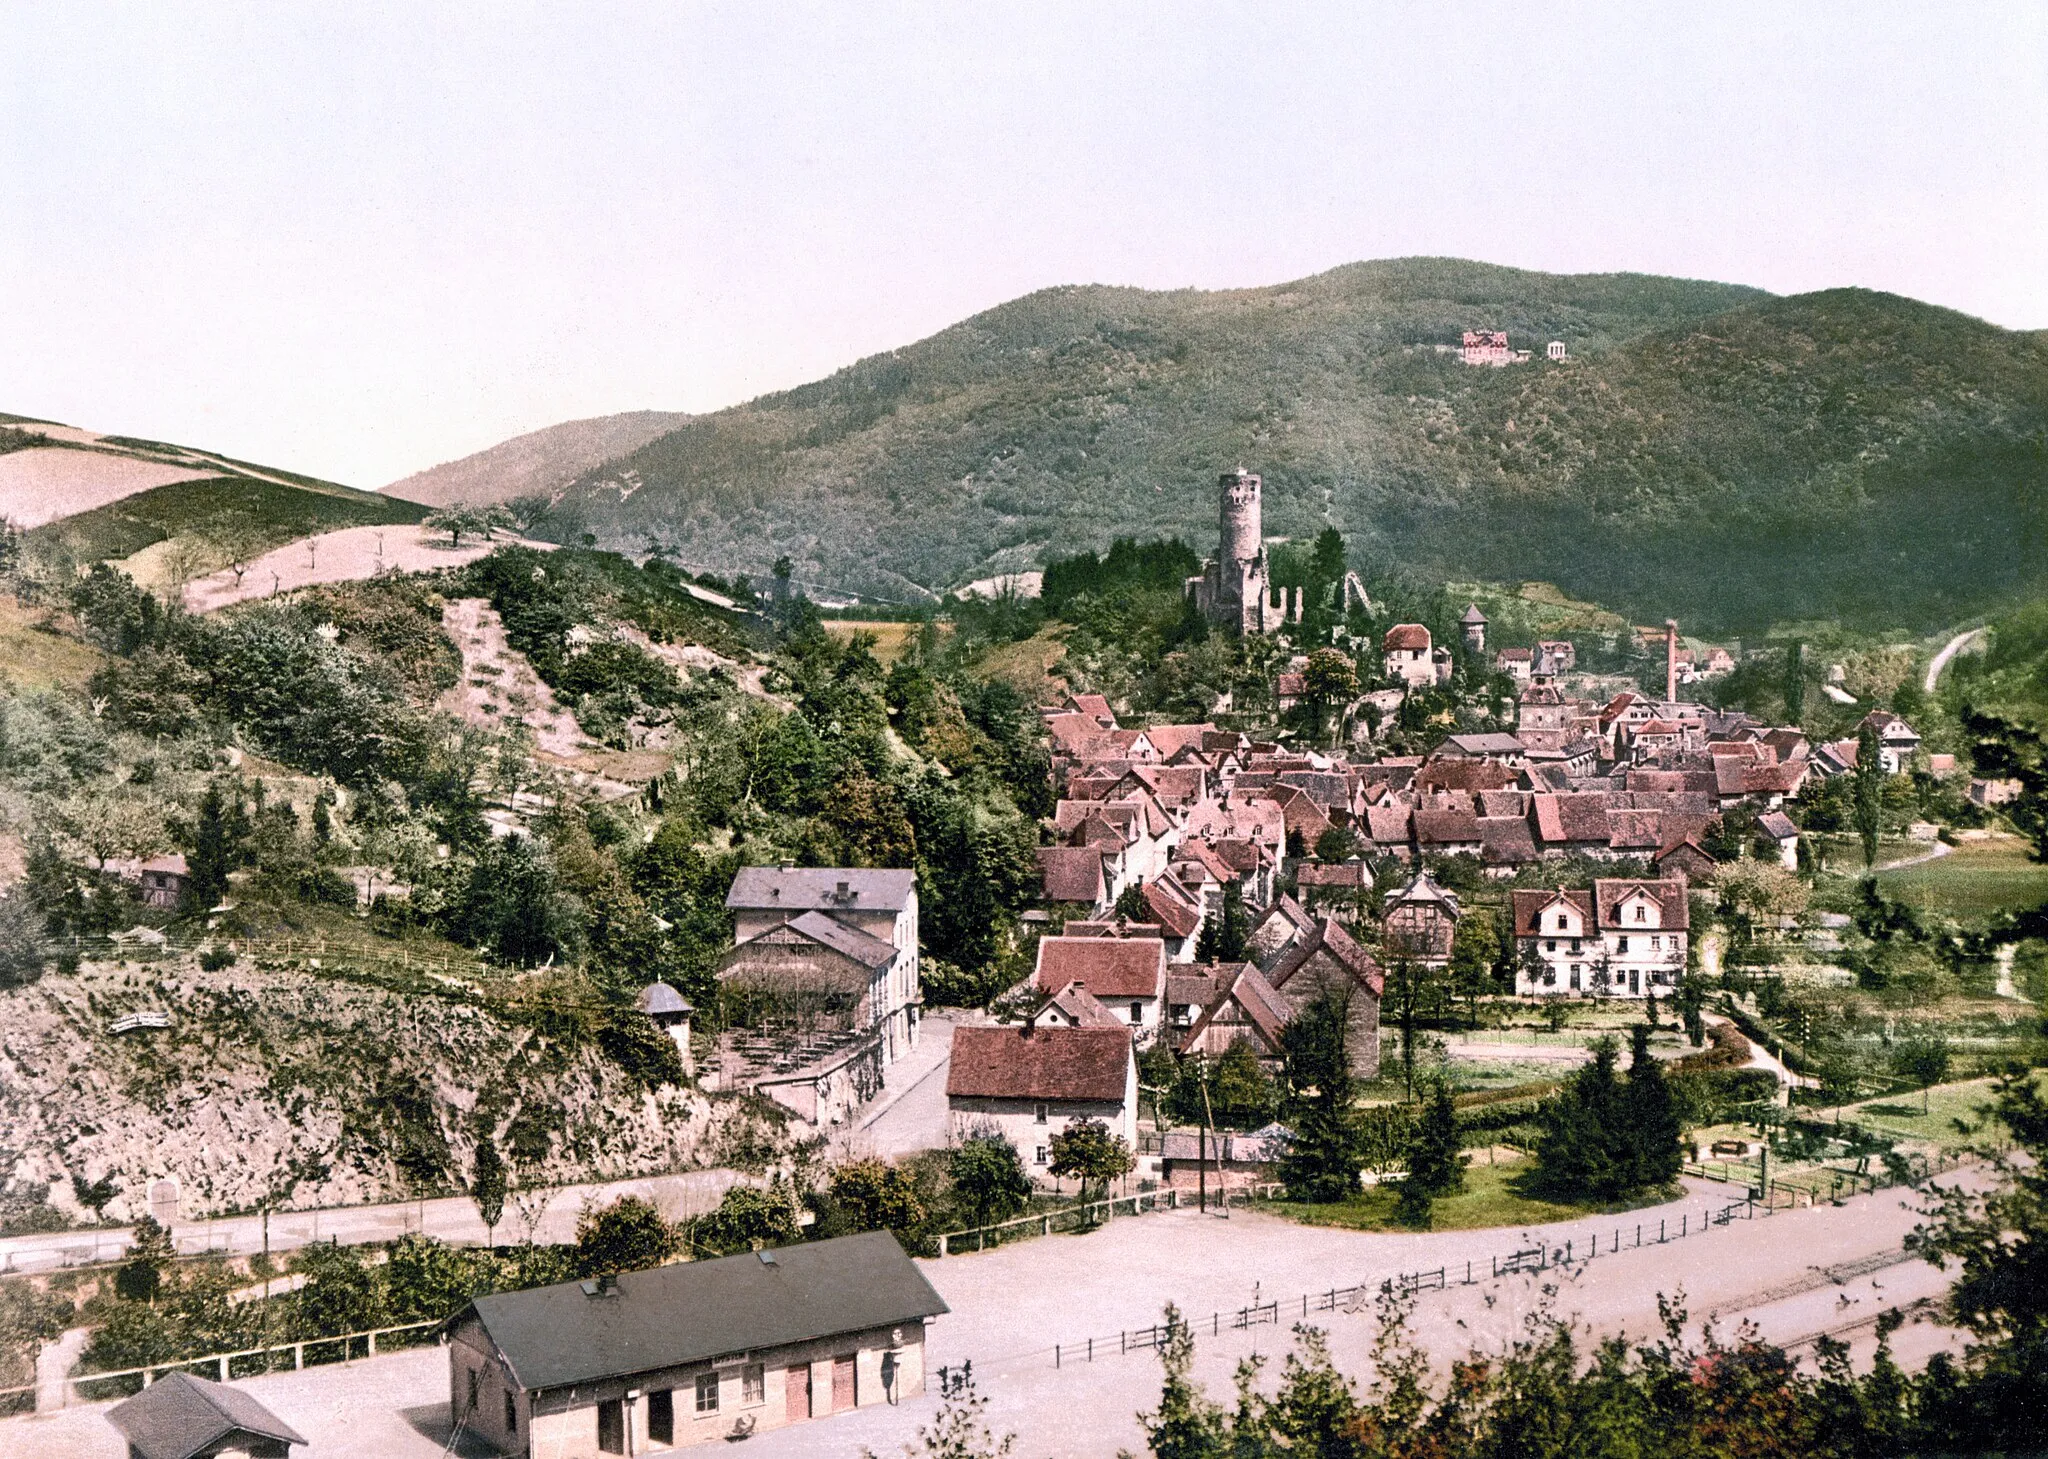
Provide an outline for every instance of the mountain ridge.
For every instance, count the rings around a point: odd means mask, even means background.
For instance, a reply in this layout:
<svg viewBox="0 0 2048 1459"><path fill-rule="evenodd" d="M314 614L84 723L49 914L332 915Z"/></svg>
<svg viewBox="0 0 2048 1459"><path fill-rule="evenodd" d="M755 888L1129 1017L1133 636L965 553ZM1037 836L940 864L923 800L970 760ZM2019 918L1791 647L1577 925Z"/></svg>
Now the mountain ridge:
<svg viewBox="0 0 2048 1459"><path fill-rule="evenodd" d="M758 572L787 552L802 576L902 600L1127 536L1182 535L1200 548L1212 533L1214 474L1240 463L1266 476L1268 533L1301 536L1333 523L1348 532L1360 566L1502 580L1539 577L1654 620L1675 611L1725 629L1819 615L1892 625L1943 621L2045 586L2037 549L2048 517L2048 353L2041 340L1902 297L1846 288L1784 298L1743 286L1633 274L1547 275L1454 259L1361 262L1279 285L1214 292L1061 285L997 305L916 343L865 358L821 380L697 417L565 487L552 533ZM1536 358L1502 370L1463 367L1454 349L1464 328L1504 329ZM1934 553L1928 571L1897 576L1922 551ZM1566 344L1564 363L1542 358L1550 339Z"/></svg>
<svg viewBox="0 0 2048 1459"><path fill-rule="evenodd" d="M515 436L483 450L417 472L380 488L387 495L437 508L458 502L481 504L506 502L523 496L552 494L587 472L674 429L692 419L684 413L643 410L568 421Z"/></svg>

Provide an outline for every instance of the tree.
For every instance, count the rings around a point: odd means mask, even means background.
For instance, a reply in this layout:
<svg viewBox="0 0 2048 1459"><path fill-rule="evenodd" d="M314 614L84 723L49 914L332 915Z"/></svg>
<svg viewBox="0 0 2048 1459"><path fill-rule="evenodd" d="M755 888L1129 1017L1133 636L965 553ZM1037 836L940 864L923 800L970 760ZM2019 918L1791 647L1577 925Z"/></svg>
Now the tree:
<svg viewBox="0 0 2048 1459"><path fill-rule="evenodd" d="M75 1175L70 1178L74 1196L80 1205L92 1211L96 1220L104 1220L104 1209L119 1193L120 1187L110 1172L96 1181L88 1182L83 1176Z"/></svg>
<svg viewBox="0 0 2048 1459"><path fill-rule="evenodd" d="M1272 1081L1262 1066L1252 1045L1248 1040L1240 1038L1233 1041L1216 1065L1211 1095L1212 1110L1217 1115L1235 1125L1257 1125L1268 1119L1273 1111L1276 1096Z"/></svg>
<svg viewBox="0 0 2048 1459"><path fill-rule="evenodd" d="M1572 1073L1561 1092L1543 1105L1539 1118L1536 1182L1543 1191L1563 1199L1609 1201L1620 1199L1631 1190L1635 1165L1628 1144L1622 1086L1616 1075L1617 1047L1611 1038L1601 1038L1592 1046L1593 1060Z"/></svg>
<svg viewBox="0 0 2048 1459"><path fill-rule="evenodd" d="M680 1244L679 1232L646 1199L629 1195L620 1197L607 1206L586 1208L579 1217L574 1262L578 1274L587 1277L616 1274L661 1266L675 1254ZM735 1186L727 1192L728 1200L738 1191L752 1188Z"/></svg>
<svg viewBox="0 0 2048 1459"><path fill-rule="evenodd" d="M1629 1187L1637 1190L1664 1186L1677 1179L1682 1167L1683 1126L1676 1103L1659 1061L1649 1052L1650 1029L1639 1024L1631 1030L1631 1060L1623 1096L1624 1133L1628 1141L1630 1157Z"/></svg>
<svg viewBox="0 0 2048 1459"><path fill-rule="evenodd" d="M990 1131L968 1137L952 1154L947 1168L955 1192L965 1203L978 1225L989 1225L1022 1211L1031 1194L1031 1183L1015 1146L998 1132Z"/></svg>
<svg viewBox="0 0 2048 1459"><path fill-rule="evenodd" d="M1428 1226L1434 1199L1463 1190L1467 1158L1463 1153L1449 1081L1440 1078L1431 1081L1431 1090L1408 1152L1408 1171L1399 1188L1399 1214L1409 1225Z"/></svg>
<svg viewBox="0 0 2048 1459"><path fill-rule="evenodd" d="M2011 1134L2016 1150L1992 1156L1997 1179L1984 1191L1957 1186L1933 1187L1925 1221L1907 1239L1907 1247L1933 1264L1959 1271L1947 1298L1948 1318L1980 1338L1967 1355L1970 1383L1967 1387L1941 1357L1928 1377L1941 1383L1935 1394L1964 1441L1939 1446L1956 1452L2019 1448L2038 1443L2039 1415L2048 1409L2048 1239L2048 1107L2036 1072L2013 1069L1999 1079L1987 1111Z"/></svg>
<svg viewBox="0 0 2048 1459"><path fill-rule="evenodd" d="M1354 1106L1356 1088L1348 1049L1350 1006L1348 989L1328 990L1296 1014L1282 1032L1286 1098L1293 1132L1279 1163L1279 1175L1293 1199L1311 1201L1347 1200L1357 1193L1363 1162L1363 1138L1358 1114Z"/></svg>
<svg viewBox="0 0 2048 1459"><path fill-rule="evenodd" d="M243 842L250 829L238 795L227 790L218 779L209 782L196 813L187 863L189 878L185 894L187 910L198 912L217 906L228 890L230 872L243 862Z"/></svg>
<svg viewBox="0 0 2048 1459"><path fill-rule="evenodd" d="M1923 1112L1928 1108L1927 1092L1933 1085L1941 1083L1947 1078L1951 1062L1951 1049L1947 1038L1938 1031L1928 1031L1903 1040L1892 1051L1892 1064L1895 1071L1923 1090Z"/></svg>
<svg viewBox="0 0 2048 1459"><path fill-rule="evenodd" d="M1703 1047L1705 1040L1705 1028L1703 1012L1707 994L1704 979L1694 973L1682 978L1674 999L1687 1037L1695 1048Z"/></svg>
<svg viewBox="0 0 2048 1459"><path fill-rule="evenodd" d="M1384 970L1382 1016L1389 1018L1400 1033L1404 1086L1408 1099L1414 1098L1416 1041L1422 1019L1432 1011L1441 993L1440 983L1436 970L1409 957L1399 957Z"/></svg>
<svg viewBox="0 0 2048 1459"><path fill-rule="evenodd" d="M1078 1120L1051 1138L1049 1171L1057 1178L1075 1178L1081 1182L1081 1196L1084 1202L1089 1199L1089 1186L1094 1185L1098 1199L1112 1182L1128 1174L1135 1167L1135 1158L1127 1142L1097 1120Z"/></svg>
<svg viewBox="0 0 2048 1459"><path fill-rule="evenodd" d="M1355 839L1348 829L1333 825L1319 835L1314 847L1315 855L1319 860L1332 863L1345 861L1354 854L1356 847Z"/></svg>
<svg viewBox="0 0 2048 1459"><path fill-rule="evenodd" d="M902 1449L904 1459L1009 1459L1017 1437L1012 1433L998 1438L986 1424L985 1415L988 1400L977 1392L970 1360L955 1367L940 1368L939 1385L940 1404L931 1424L918 1427L916 1444L905 1444ZM862 1448L861 1459L878 1459L871 1449Z"/></svg>
<svg viewBox="0 0 2048 1459"><path fill-rule="evenodd" d="M907 1230L924 1221L926 1213L910 1174L879 1159L870 1158L847 1162L833 1169L829 1186L830 1196L852 1231Z"/></svg>
<svg viewBox="0 0 2048 1459"><path fill-rule="evenodd" d="M1804 714L1805 678L1803 643L1795 640L1787 646L1782 686L1786 721L1789 725L1797 726L1802 722Z"/></svg>
<svg viewBox="0 0 2048 1459"><path fill-rule="evenodd" d="M144 1216L135 1223L128 1247L126 1260L116 1273L115 1290L118 1295L132 1301L153 1302L162 1286L162 1279L174 1261L175 1251L170 1233L152 1217Z"/></svg>
<svg viewBox="0 0 2048 1459"><path fill-rule="evenodd" d="M475 1160L471 1193L479 1214L487 1228L487 1240L494 1242L495 1227L502 1217L508 1190L507 1170L495 1140L488 1129L480 1127L477 1133Z"/></svg>
<svg viewBox="0 0 2048 1459"><path fill-rule="evenodd" d="M1876 862L1881 821L1882 797L1884 774L1877 731L1867 720L1859 730L1857 761L1853 772L1854 794L1854 823L1861 839L1866 869L1873 868Z"/></svg>
<svg viewBox="0 0 2048 1459"><path fill-rule="evenodd" d="M1115 903L1114 910L1116 916L1130 922L1141 923L1149 921L1151 914L1146 898L1144 884L1140 882L1132 882L1121 891Z"/></svg>
<svg viewBox="0 0 2048 1459"><path fill-rule="evenodd" d="M1204 962L1239 962L1244 960L1249 936L1249 920L1244 906L1240 881L1233 880L1223 883L1220 909L1217 916L1205 922L1197 942L1197 960Z"/></svg>
<svg viewBox="0 0 2048 1459"><path fill-rule="evenodd" d="M514 526L512 515L504 506L495 504L482 505L456 504L433 512L423 519L422 525L430 530L450 532L452 546L459 548L464 534L490 539L496 531Z"/></svg>
<svg viewBox="0 0 2048 1459"><path fill-rule="evenodd" d="M377 1274L369 1267L363 1248L328 1242L307 1246L294 1255L290 1267L307 1279L293 1298L290 1327L296 1337L316 1337L358 1332L380 1326L387 1316Z"/></svg>
<svg viewBox="0 0 2048 1459"><path fill-rule="evenodd" d="M1461 917L1456 926L1448 972L1451 990L1466 1002L1468 1027L1478 1028L1477 1000L1493 988L1495 966L1501 958L1502 948L1495 918L1488 913L1474 910Z"/></svg>
<svg viewBox="0 0 2048 1459"><path fill-rule="evenodd" d="M795 1199L788 1185L778 1176L766 1190L745 1184L729 1187L716 1210L698 1219L693 1230L696 1243L718 1253L735 1253L794 1243L800 1236Z"/></svg>
<svg viewBox="0 0 2048 1459"><path fill-rule="evenodd" d="M1320 741L1326 711L1333 704L1347 703L1357 692L1358 682L1356 666L1348 656L1338 650L1325 648L1312 653L1303 674L1304 692L1313 712L1313 734Z"/></svg>

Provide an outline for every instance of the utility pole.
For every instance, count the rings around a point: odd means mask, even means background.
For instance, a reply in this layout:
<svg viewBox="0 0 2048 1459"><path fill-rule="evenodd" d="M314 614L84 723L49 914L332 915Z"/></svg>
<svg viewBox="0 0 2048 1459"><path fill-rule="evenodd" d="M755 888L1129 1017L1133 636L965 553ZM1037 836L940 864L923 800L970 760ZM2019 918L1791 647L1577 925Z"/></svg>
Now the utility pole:
<svg viewBox="0 0 2048 1459"><path fill-rule="evenodd" d="M1223 1188L1222 1182L1220 1142L1216 1141L1208 1087L1208 1071L1205 1065L1201 1082L1204 1112L1204 1122L1203 1131L1209 1143L1215 1144L1218 1155L1219 1192L1222 1198L1224 1212L1228 1214L1227 1190ZM1204 1198L1202 1208L1206 1213L1206 1172L1207 1156L1206 1147L1200 1152L1198 1167L1202 1175Z"/></svg>

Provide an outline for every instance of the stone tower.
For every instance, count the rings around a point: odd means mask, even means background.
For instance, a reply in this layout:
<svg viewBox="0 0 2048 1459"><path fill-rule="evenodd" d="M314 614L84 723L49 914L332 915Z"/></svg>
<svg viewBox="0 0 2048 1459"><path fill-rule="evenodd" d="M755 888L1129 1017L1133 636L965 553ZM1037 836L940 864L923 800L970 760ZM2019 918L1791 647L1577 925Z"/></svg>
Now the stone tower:
<svg viewBox="0 0 2048 1459"><path fill-rule="evenodd" d="M1222 475L1219 484L1219 554L1206 563L1202 577L1190 581L1199 607L1212 623L1242 633L1265 633L1279 626L1283 613L1269 603L1270 583L1262 533L1262 478L1241 469Z"/></svg>
<svg viewBox="0 0 2048 1459"><path fill-rule="evenodd" d="M1469 651L1476 656L1485 654L1485 636L1488 620L1476 604L1469 604L1460 621L1464 641Z"/></svg>

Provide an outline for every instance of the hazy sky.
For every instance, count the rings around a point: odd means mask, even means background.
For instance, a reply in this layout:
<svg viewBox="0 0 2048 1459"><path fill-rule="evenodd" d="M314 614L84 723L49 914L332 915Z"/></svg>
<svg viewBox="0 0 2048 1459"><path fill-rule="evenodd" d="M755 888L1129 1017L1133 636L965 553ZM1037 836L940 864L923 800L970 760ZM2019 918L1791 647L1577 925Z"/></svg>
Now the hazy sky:
<svg viewBox="0 0 2048 1459"><path fill-rule="evenodd" d="M1101 5L553 5L125 5L0 1L0 409L195 444L368 487L561 419L638 408L707 410L805 380L1040 286L1078 282L1215 287L1277 282L1361 258L1440 253L1559 271L1638 270L1742 282L1788 292L1850 283L1902 292L2019 328L2048 326L2048 6L1735 4Z"/></svg>

